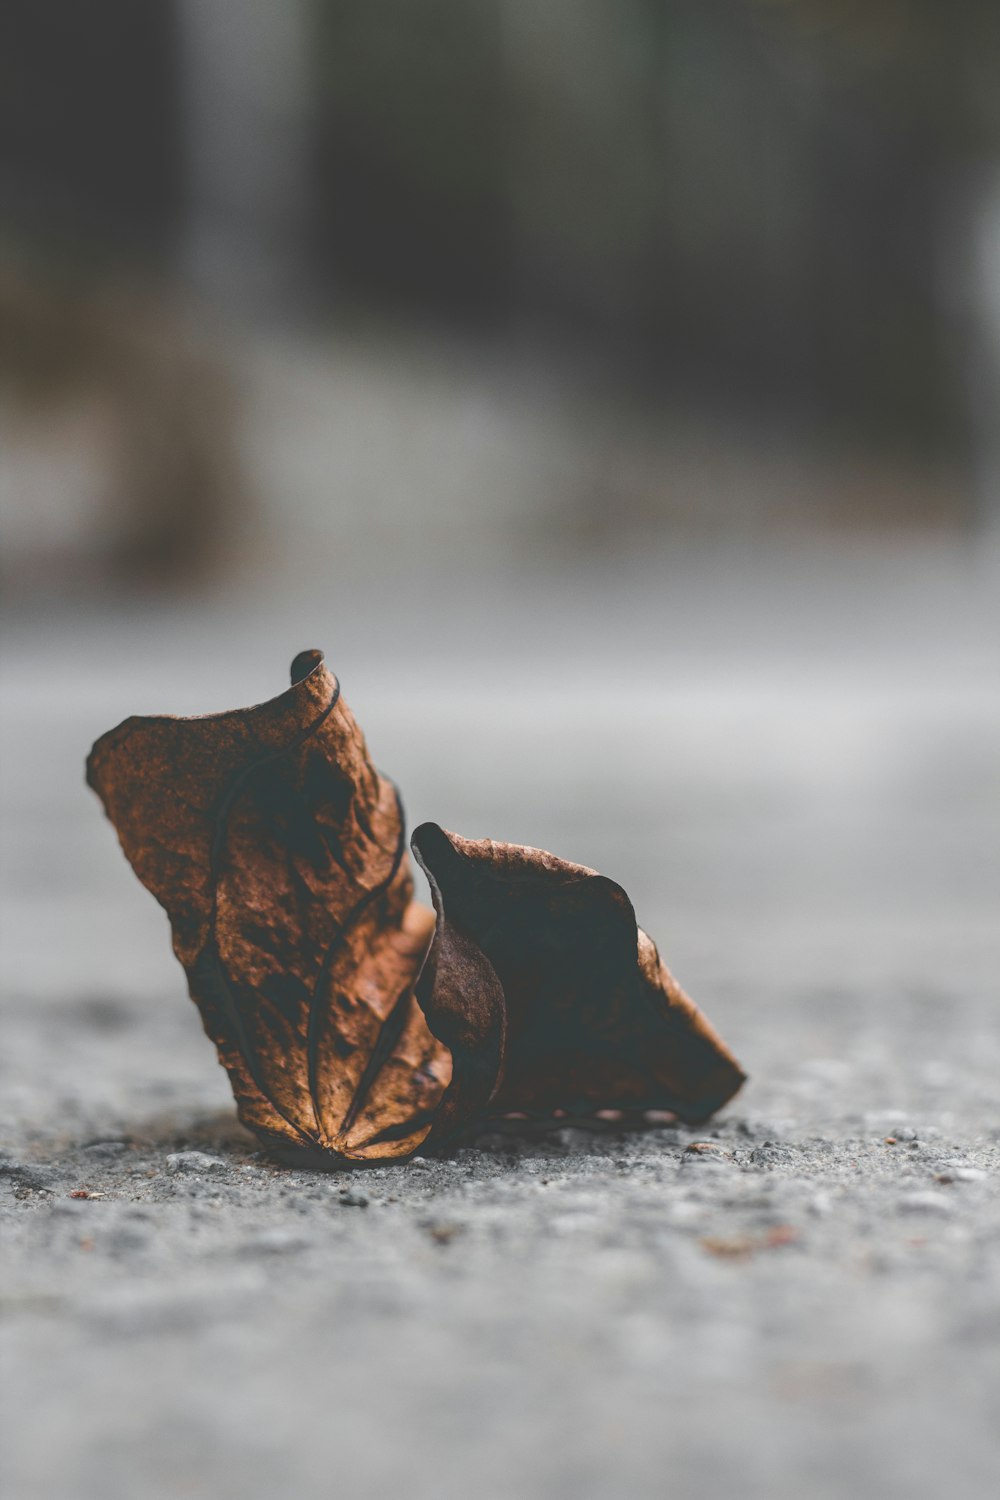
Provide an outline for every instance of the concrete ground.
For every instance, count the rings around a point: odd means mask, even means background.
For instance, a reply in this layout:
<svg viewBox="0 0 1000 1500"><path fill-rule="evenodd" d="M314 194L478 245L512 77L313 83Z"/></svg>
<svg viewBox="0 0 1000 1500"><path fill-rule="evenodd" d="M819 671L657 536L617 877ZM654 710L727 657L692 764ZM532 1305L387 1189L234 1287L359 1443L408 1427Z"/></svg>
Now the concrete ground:
<svg viewBox="0 0 1000 1500"><path fill-rule="evenodd" d="M440 579L303 580L301 596L73 611L7 622L3 712L2 1289L3 1408L0 1479L11 1500L263 1500L272 1496L607 1500L630 1496L977 1500L995 1494L1000 1470L1000 707L995 560L930 548L856 554L708 554L602 572L460 572ZM402 784L412 823L431 816L460 832L541 844L622 880L669 963L743 1059L752 1081L709 1129L490 1137L446 1160L337 1175L273 1166L242 1130L169 948L165 918L131 874L81 775L90 740L131 711L205 712L279 692L292 654L323 645L380 763Z"/></svg>

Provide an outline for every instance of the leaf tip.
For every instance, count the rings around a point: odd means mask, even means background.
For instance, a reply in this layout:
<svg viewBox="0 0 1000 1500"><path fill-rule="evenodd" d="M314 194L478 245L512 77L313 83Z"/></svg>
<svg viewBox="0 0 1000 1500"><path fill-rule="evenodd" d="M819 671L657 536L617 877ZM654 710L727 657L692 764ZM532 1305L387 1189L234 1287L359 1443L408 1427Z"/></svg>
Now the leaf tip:
<svg viewBox="0 0 1000 1500"><path fill-rule="evenodd" d="M430 869L457 855L453 837L438 824L432 821L426 821L418 826L411 835L410 846L417 860L426 873L430 874Z"/></svg>
<svg viewBox="0 0 1000 1500"><path fill-rule="evenodd" d="M296 686L324 663L324 653L316 647L299 652L291 662L290 671L291 686Z"/></svg>

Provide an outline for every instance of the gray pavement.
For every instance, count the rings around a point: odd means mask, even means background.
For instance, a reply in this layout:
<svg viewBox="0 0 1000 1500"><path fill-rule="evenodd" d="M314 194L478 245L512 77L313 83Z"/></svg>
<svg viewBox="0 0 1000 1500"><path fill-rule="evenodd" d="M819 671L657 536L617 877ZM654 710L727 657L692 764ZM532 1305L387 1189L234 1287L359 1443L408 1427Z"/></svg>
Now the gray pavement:
<svg viewBox="0 0 1000 1500"><path fill-rule="evenodd" d="M927 547L902 553L685 556L651 569L463 574L362 587L345 576L293 596L69 612L7 622L3 687L3 954L0 1194L3 1419L0 1482L14 1500L256 1500L275 1495L616 1500L621 1496L992 1497L1000 1477L1000 856L1000 705L995 562ZM746 1063L751 1083L709 1129L490 1137L446 1160L349 1174L312 1174L271 1165L242 1129L169 949L165 918L131 874L81 777L89 741L131 711L209 712L279 692L292 654L323 644L380 763L402 783L412 824L431 816L460 832L541 844L622 880L669 963Z"/></svg>

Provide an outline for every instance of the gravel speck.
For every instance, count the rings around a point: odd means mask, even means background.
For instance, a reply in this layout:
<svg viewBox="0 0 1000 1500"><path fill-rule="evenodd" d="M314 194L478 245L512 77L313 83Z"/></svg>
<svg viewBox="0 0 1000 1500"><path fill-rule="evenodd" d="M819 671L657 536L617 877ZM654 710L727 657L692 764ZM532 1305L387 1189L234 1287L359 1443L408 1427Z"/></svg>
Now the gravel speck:
<svg viewBox="0 0 1000 1500"><path fill-rule="evenodd" d="M220 1158L195 1150L169 1153L166 1158L166 1170L172 1174L197 1174L227 1171L227 1163Z"/></svg>
<svg viewBox="0 0 1000 1500"><path fill-rule="evenodd" d="M368 1196L356 1190L347 1190L339 1192L339 1201L343 1206L365 1208L369 1205L369 1200Z"/></svg>
<svg viewBox="0 0 1000 1500"><path fill-rule="evenodd" d="M900 1211L904 1213L920 1214L924 1213L943 1217L950 1216L954 1211L954 1206L951 1200L940 1192L926 1191L915 1191L901 1195L898 1205Z"/></svg>

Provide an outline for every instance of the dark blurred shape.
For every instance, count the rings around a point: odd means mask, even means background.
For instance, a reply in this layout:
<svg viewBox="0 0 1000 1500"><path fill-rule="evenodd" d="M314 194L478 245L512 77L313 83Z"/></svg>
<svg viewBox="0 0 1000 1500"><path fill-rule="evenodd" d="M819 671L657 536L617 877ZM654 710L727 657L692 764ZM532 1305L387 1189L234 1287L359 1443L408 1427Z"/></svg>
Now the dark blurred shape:
<svg viewBox="0 0 1000 1500"><path fill-rule="evenodd" d="M457 0L369 5L354 1L318 8L318 207L324 272L376 302L456 313L506 311L516 324L585 341L634 381L666 381L677 394L713 403L788 404L798 418L933 449L962 442L962 415L941 308L940 223L950 205L942 190L965 156L996 145L996 108L970 78L1000 36L995 7L881 3L869 7L687 0L579 0L572 5L510 0L470 7Z"/></svg>
<svg viewBox="0 0 1000 1500"><path fill-rule="evenodd" d="M226 364L164 287L146 280L72 275L66 267L41 272L10 260L0 264L0 376L4 395L3 414L12 434L5 453L13 471L14 507L8 521L15 545L4 550L3 578L14 590L44 590L48 579L71 591L111 577L126 580L133 586L173 586L215 571L232 545L233 530L247 504L247 484L233 438L237 396Z"/></svg>
<svg viewBox="0 0 1000 1500"><path fill-rule="evenodd" d="M421 306L433 312L495 322L509 309L511 257L507 170L510 112L505 75L501 5L460 0L387 1L375 7L361 0L316 7L314 226L320 271L330 282L392 309Z"/></svg>
<svg viewBox="0 0 1000 1500"><path fill-rule="evenodd" d="M183 178L176 15L174 0L104 0L82 5L72 0L6 0L0 12L0 184L5 213L21 231L91 238L103 244L148 253L161 248L180 211Z"/></svg>
<svg viewBox="0 0 1000 1500"><path fill-rule="evenodd" d="M202 455L161 469L161 501L127 480L140 554L210 559L205 513L229 518L233 556L260 524L266 546L299 536L301 519L362 556L398 528L485 540L491 527L515 553L545 538L571 555L625 544L646 547L680 530L974 528L996 521L1000 463L995 416L1000 380L1000 6L981 0L950 7L926 0L506 0L240 0L7 1L0 24L0 172L14 355L3 355L5 385L24 395L38 361L62 371L66 410L88 406L96 367L73 351L75 316L64 305L67 282L84 303L140 299L160 332L140 340L153 362L137 386L158 384L153 366L190 335L190 303L230 323L217 347L200 327L222 390L227 363L250 412L242 427L182 374L159 445ZM451 421L472 471L493 469L495 489L467 483L460 523L439 496L441 463L426 458ZM17 555L39 549L16 467ZM233 482L207 478L214 431ZM100 547L110 566L130 567L133 541ZM346 390L354 402L349 431L334 431ZM12 285L31 286L18 309ZM79 549L67 522L64 552Z"/></svg>

